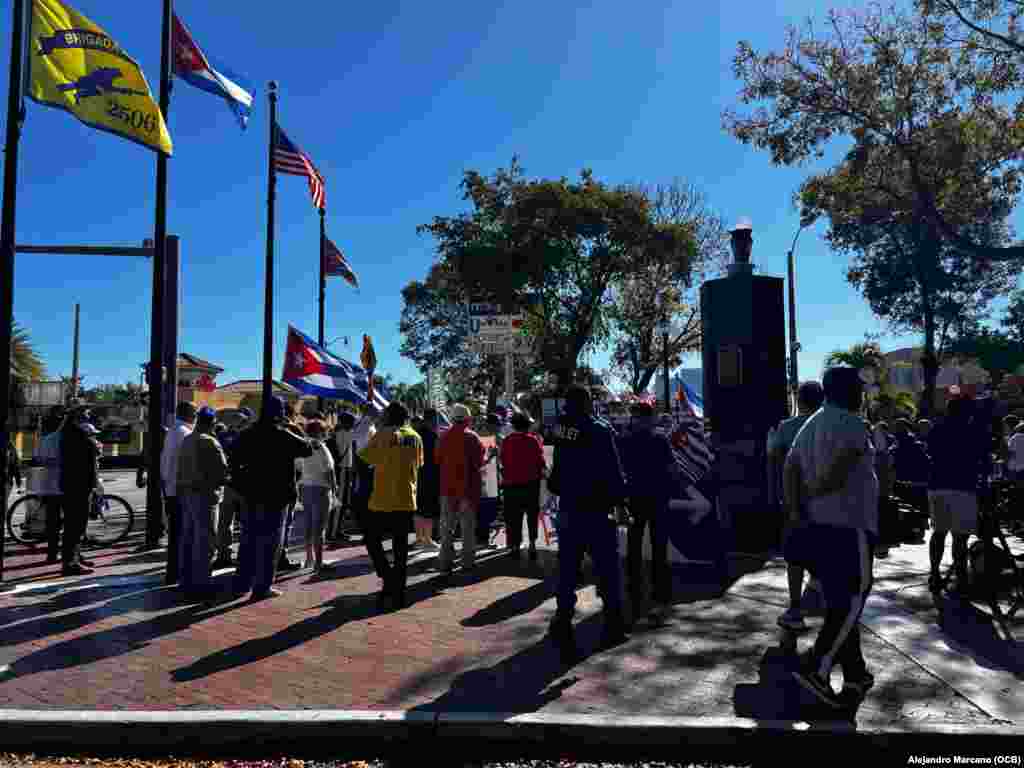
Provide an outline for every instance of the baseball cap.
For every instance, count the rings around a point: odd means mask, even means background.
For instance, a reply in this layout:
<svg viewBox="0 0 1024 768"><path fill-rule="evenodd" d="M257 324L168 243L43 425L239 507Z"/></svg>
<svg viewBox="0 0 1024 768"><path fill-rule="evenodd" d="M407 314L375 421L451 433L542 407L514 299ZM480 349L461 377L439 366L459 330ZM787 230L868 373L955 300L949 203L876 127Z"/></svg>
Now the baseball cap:
<svg viewBox="0 0 1024 768"><path fill-rule="evenodd" d="M213 420L216 418L216 414L215 410L208 406L205 406L198 411L198 417L207 420Z"/></svg>
<svg viewBox="0 0 1024 768"><path fill-rule="evenodd" d="M472 415L468 407L462 404L456 404L452 410L452 418L453 422L463 422L469 420Z"/></svg>

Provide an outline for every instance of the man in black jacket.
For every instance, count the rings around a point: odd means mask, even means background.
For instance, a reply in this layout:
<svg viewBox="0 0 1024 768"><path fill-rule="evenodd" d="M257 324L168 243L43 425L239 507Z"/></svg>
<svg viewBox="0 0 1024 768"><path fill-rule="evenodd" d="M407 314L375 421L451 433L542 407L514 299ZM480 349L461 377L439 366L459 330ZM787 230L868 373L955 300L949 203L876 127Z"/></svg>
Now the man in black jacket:
<svg viewBox="0 0 1024 768"><path fill-rule="evenodd" d="M235 579L236 592L252 591L252 600L259 600L280 595L278 591L272 588L282 548L282 536L288 507L296 502L295 459L312 456L312 446L289 425L285 415L284 401L274 396L258 422L241 433L230 458L230 480L246 500L246 512L239 552L239 561Z"/></svg>
<svg viewBox="0 0 1024 768"><path fill-rule="evenodd" d="M559 526L559 565L556 615L550 629L552 639L560 651L564 662L572 663L578 656L572 621L575 612L577 579L584 550L590 549L598 572L604 611L602 646L609 647L626 639L620 592L620 566L617 547L617 527L611 516L613 507L622 502L627 494L627 485L611 427L593 417L591 395L585 387L573 386L567 390L565 412L556 430L553 468L548 483L549 490L560 497Z"/></svg>
<svg viewBox="0 0 1024 768"><path fill-rule="evenodd" d="M80 549L88 518L91 497L98 484L99 458L99 445L86 428L91 426L91 413L84 407L78 407L67 419L62 431L60 452L61 474L61 491L63 498L64 522L64 536L62 544L62 574L66 576L91 574L91 563L81 557Z"/></svg>

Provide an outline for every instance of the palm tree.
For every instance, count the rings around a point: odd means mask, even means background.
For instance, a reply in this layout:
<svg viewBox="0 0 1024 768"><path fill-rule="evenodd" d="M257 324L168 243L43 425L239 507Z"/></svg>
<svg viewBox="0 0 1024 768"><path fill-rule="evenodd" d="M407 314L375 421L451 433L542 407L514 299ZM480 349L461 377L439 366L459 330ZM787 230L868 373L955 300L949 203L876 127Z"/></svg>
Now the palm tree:
<svg viewBox="0 0 1024 768"><path fill-rule="evenodd" d="M37 381L42 379L46 373L44 364L33 347L27 330L12 320L12 338L10 358L11 376L20 381Z"/></svg>
<svg viewBox="0 0 1024 768"><path fill-rule="evenodd" d="M869 411L876 412L883 418L891 419L898 415L905 414L915 417L918 409L913 394L904 390L899 390L890 385L888 374L889 366L877 343L869 339L844 350L835 350L826 358L825 366L848 366L861 370L869 370L873 372L877 389L869 390L866 405Z"/></svg>

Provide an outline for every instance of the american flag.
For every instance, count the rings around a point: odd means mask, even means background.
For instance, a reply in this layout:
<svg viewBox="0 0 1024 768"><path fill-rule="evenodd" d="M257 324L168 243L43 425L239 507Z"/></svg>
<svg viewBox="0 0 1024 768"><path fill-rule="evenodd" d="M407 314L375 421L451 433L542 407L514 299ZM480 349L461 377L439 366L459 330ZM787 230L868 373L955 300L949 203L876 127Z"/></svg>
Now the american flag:
<svg viewBox="0 0 1024 768"><path fill-rule="evenodd" d="M318 209L325 209L325 180L308 156L295 145L285 134L278 125L275 132L276 139L274 149L274 170L281 173L303 176L307 177L314 207Z"/></svg>
<svg viewBox="0 0 1024 768"><path fill-rule="evenodd" d="M358 279L354 271L341 251L330 239L325 237L324 248L324 272L326 276L340 276L347 282L354 287L358 289L359 285Z"/></svg>

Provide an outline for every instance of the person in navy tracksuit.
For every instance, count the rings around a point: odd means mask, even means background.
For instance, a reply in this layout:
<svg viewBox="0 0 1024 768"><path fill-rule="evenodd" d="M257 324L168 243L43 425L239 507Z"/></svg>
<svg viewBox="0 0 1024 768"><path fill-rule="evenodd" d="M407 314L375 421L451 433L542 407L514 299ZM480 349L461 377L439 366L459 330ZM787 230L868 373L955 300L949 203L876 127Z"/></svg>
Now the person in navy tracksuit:
<svg viewBox="0 0 1024 768"><path fill-rule="evenodd" d="M556 615L551 626L551 637L567 663L578 656L572 622L575 609L579 568L584 551L589 549L597 569L604 612L603 646L608 647L625 639L625 626L622 609L616 523L610 518L613 507L622 503L627 494L627 484L611 427L593 416L591 395L585 387L573 386L567 391L565 412L556 429L553 468L548 483L551 492L559 496L559 562Z"/></svg>

